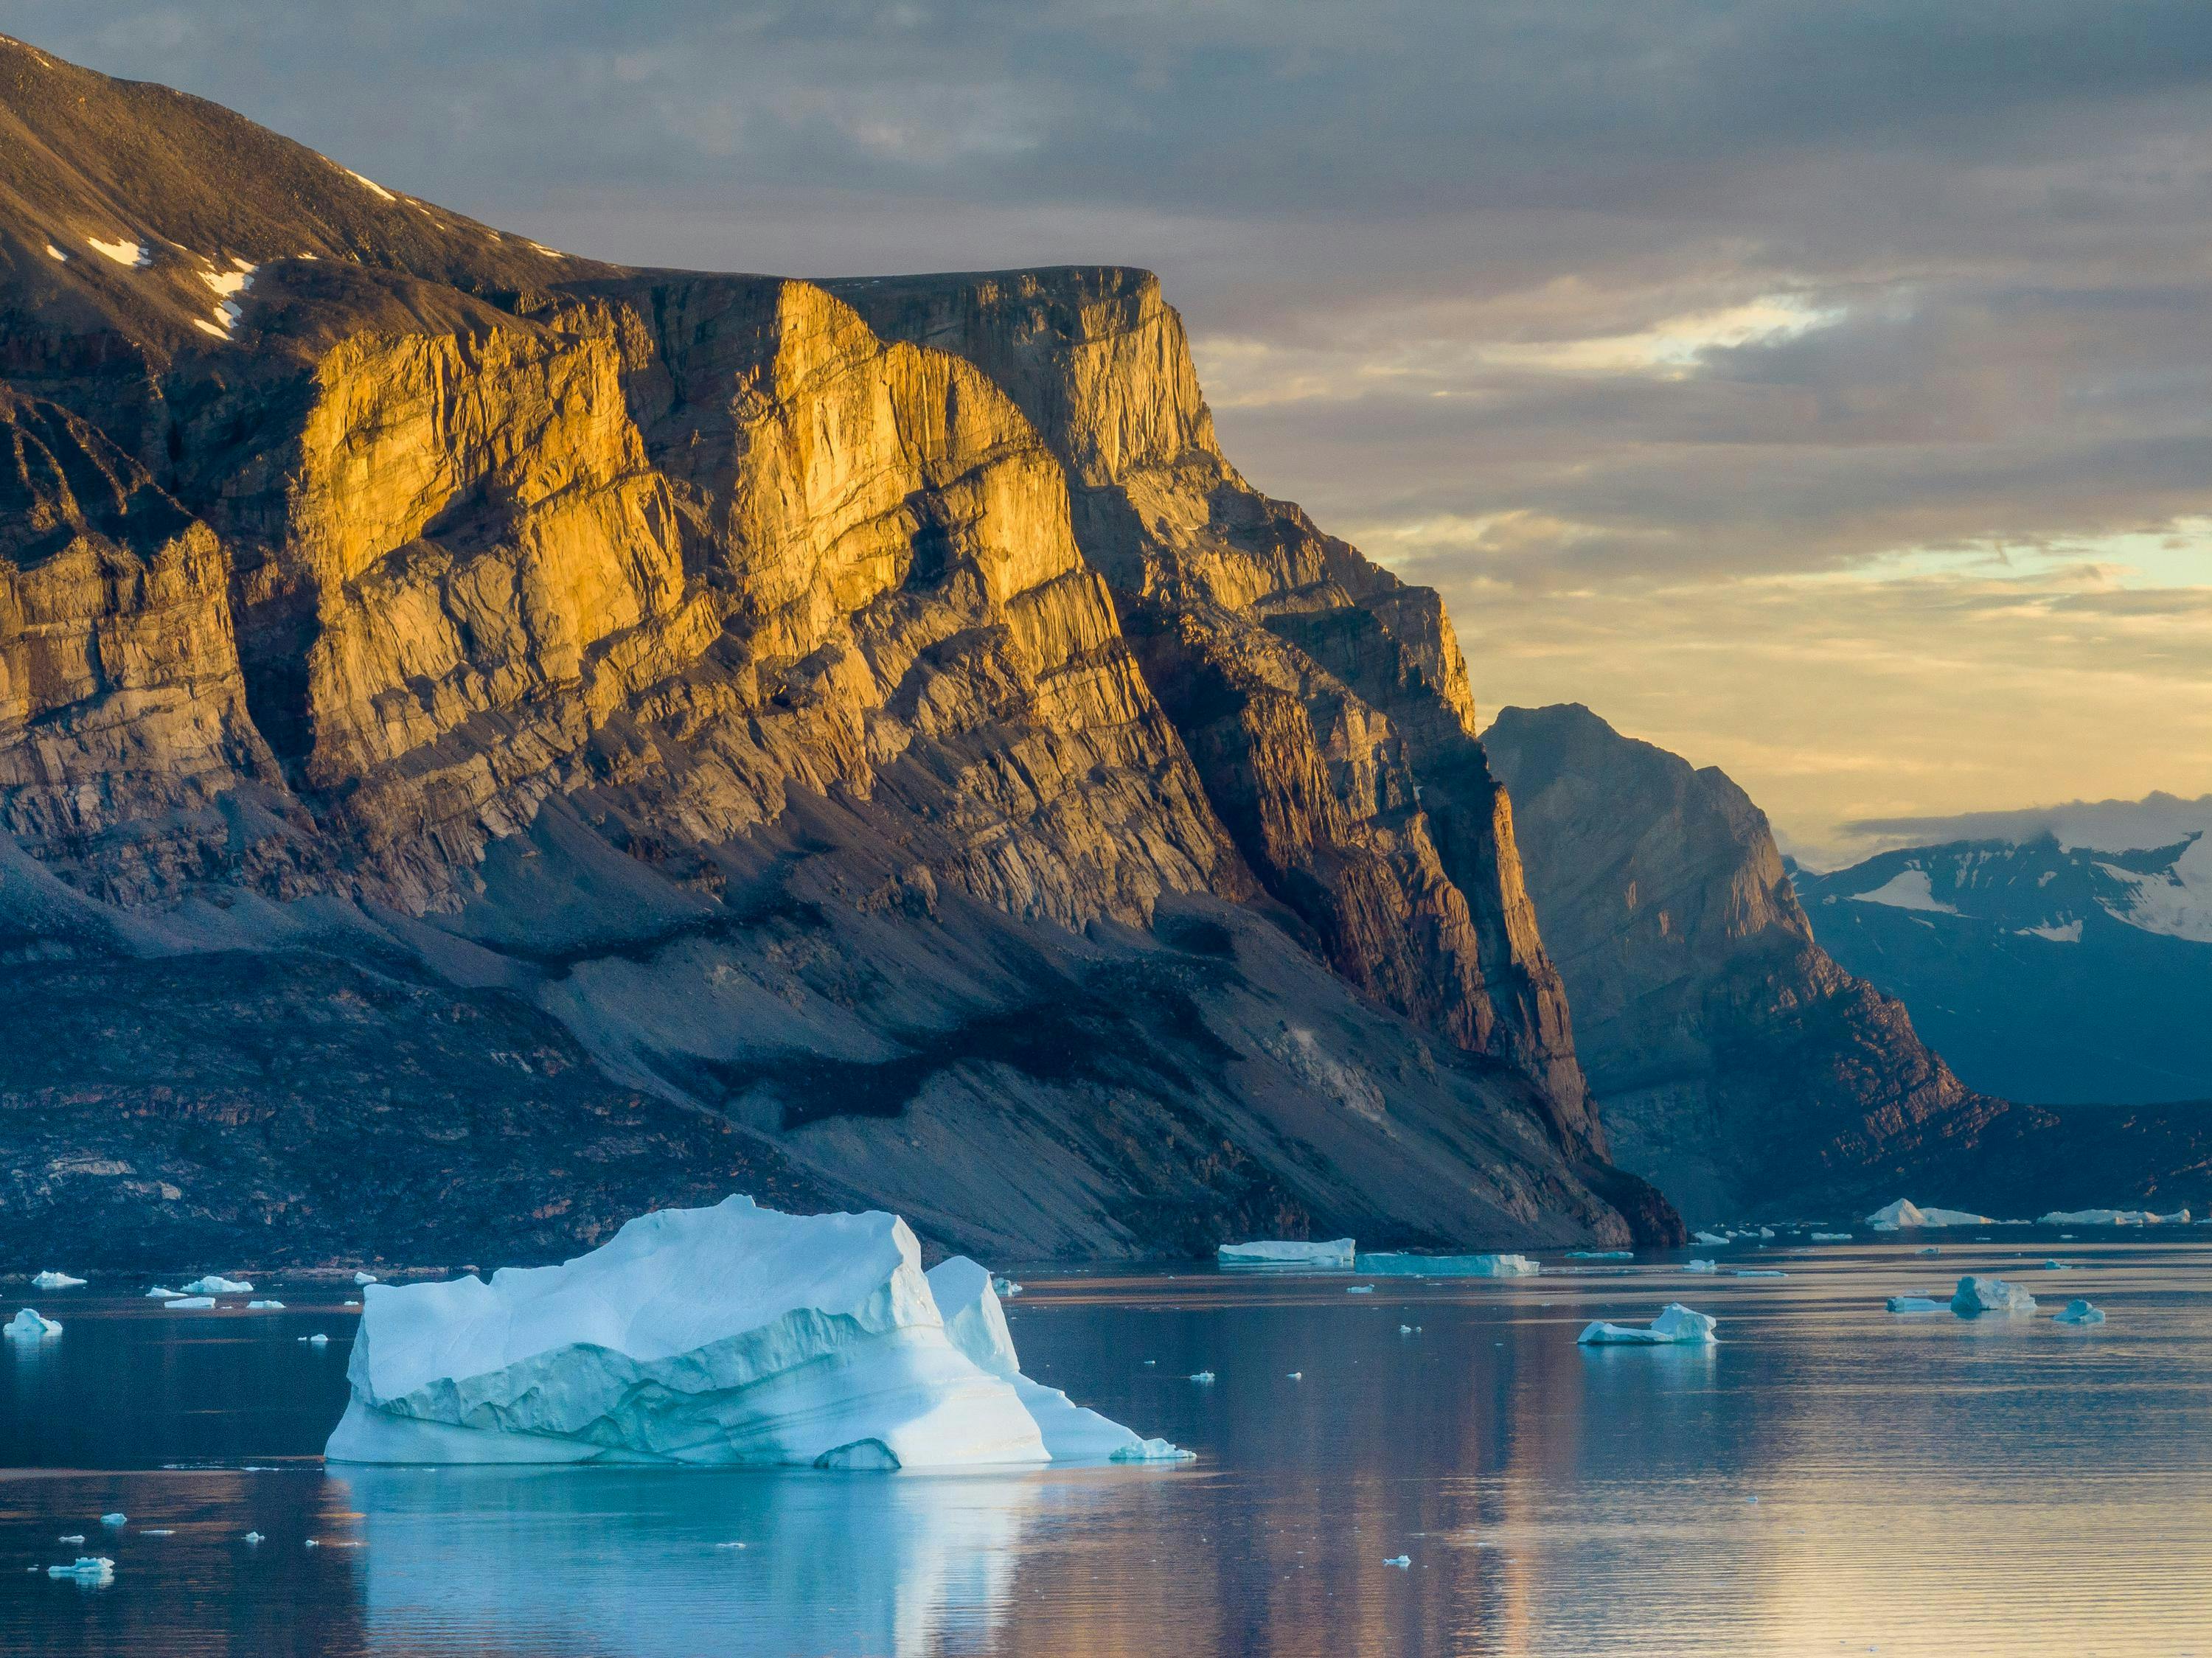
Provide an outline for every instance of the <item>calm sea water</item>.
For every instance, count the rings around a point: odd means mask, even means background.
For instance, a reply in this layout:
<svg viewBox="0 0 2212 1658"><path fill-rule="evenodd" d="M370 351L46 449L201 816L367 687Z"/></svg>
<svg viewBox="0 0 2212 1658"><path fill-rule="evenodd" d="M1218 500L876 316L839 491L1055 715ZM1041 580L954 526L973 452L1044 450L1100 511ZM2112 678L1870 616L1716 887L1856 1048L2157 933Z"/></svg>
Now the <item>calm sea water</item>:
<svg viewBox="0 0 2212 1658"><path fill-rule="evenodd" d="M1759 1253L1785 1279L1693 1277L1653 1261L1521 1281L1147 1274L1030 1275L1010 1312L1027 1369L1116 1418L1197 1449L1195 1466L935 1477L635 1470L325 1470L317 1453L342 1407L351 1323L338 1288L274 1284L283 1313L173 1314L133 1297L143 1284L6 1296L65 1321L61 1338L0 1356L0 1648L34 1653L585 1655L643 1658L710 1654L1343 1655L2212 1654L2212 1244L2033 1242L2009 1234L1919 1260L1908 1244ZM1887 1315L1886 1294L1947 1291L1959 1272L1994 1269L2027 1280L2045 1305L2036 1320ZM1719 1315L1723 1344L1705 1350L1579 1350L1573 1338L1589 1317L1647 1319L1674 1298ZM48 1579L79 1532L117 1564L104 1588ZM2047 1314L2082 1294L2108 1310L2106 1326L2075 1333ZM2081 1270L2043 1271L2053 1251Z"/></svg>

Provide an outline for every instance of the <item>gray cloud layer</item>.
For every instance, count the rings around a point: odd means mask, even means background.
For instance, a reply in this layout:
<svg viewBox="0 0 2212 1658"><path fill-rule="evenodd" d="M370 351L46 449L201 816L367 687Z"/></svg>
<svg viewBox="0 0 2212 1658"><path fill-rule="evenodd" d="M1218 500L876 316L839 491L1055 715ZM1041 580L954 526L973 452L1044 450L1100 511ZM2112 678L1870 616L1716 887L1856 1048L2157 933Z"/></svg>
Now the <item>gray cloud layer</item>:
<svg viewBox="0 0 2212 1658"><path fill-rule="evenodd" d="M2212 784L2212 10L2198 0L1680 3L1117 0L945 5L386 0L379 5L0 0L0 27L108 72L161 79L221 100L393 184L575 250L627 261L823 273L1107 259L1159 268L1192 323L1227 444L1249 474L1451 597L1488 701L1587 700L1628 727L1735 769L1803 844L1843 835L1845 820Z"/></svg>

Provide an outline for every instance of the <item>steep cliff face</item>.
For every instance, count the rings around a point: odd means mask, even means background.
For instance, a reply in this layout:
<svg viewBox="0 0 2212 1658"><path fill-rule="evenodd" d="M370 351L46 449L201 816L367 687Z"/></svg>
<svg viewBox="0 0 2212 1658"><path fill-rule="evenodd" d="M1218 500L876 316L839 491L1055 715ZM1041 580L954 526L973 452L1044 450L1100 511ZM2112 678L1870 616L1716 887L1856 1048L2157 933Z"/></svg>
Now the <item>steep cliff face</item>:
<svg viewBox="0 0 2212 1658"><path fill-rule="evenodd" d="M1577 1064L1564 993L1539 937L1522 878L1510 802L1486 766L1464 665L1437 595L1404 584L1244 481L1220 454L1180 319L1149 273L1118 269L1063 269L833 283L881 333L955 353L975 363L1016 400L1068 470L1079 542L1114 587L1124 628L1239 849L1264 885L1310 927L1328 960L1363 990L1465 1046L1505 1059L1541 1081L1564 1135L1601 1151L1604 1142Z"/></svg>
<svg viewBox="0 0 2212 1658"><path fill-rule="evenodd" d="M1536 1242L1667 1232L1666 1206L1606 1163L1441 611L1237 482L1215 452L1178 328L1146 279L1115 276L1143 315L1052 373L1085 460L987 361L884 328L818 284L628 270L570 259L382 188L206 104L92 76L0 40L0 312L8 386L0 393L0 995L58 1011L82 1062L38 1048L0 1054L0 1125L19 1171L0 1251L38 1237L103 1262L210 1247L271 1259L356 1250L369 1221L420 1254L546 1251L597 1236L623 1207L770 1182L798 1201L891 1203L948 1243L1030 1256L1200 1247L1227 1230L1354 1230L1371 1241ZM1098 525L1152 491L1178 526L1114 541ZM493 1062L451 1065L459 1028L481 1033ZM349 1171L380 1195L352 1212L338 1196Z"/></svg>
<svg viewBox="0 0 2212 1658"><path fill-rule="evenodd" d="M1844 1214L1900 1196L2002 1216L2094 1206L2201 1203L2212 1187L2212 1125L2196 1107L2049 1108L2002 1101L1967 1088L1917 1035L1903 1005L1844 971L1816 944L1762 813L1727 775L1619 734L1585 708L1503 710L1485 740L1528 825L1529 882L1541 924L1574 999L1577 1042L1622 1163L1657 1181L1694 1222L1764 1214Z"/></svg>

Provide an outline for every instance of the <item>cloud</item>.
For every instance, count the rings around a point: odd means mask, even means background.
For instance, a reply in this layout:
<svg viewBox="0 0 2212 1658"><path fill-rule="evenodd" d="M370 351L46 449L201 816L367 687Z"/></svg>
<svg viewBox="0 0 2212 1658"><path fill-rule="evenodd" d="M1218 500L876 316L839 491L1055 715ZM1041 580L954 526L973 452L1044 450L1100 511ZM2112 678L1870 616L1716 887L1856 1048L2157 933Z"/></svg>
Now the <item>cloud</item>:
<svg viewBox="0 0 2212 1658"><path fill-rule="evenodd" d="M0 27L108 72L163 79L231 105L379 179L562 247L627 262L834 274L1081 261L1152 265L1188 317L1225 446L1251 478L1446 593L1489 699L1578 701L1698 758L1728 763L1802 845L1845 843L1845 823L2083 795L2209 787L2204 595L2212 574L2212 11L2197 0L1798 3L1795 0L921 0L391 1L371 7L0 0Z"/></svg>

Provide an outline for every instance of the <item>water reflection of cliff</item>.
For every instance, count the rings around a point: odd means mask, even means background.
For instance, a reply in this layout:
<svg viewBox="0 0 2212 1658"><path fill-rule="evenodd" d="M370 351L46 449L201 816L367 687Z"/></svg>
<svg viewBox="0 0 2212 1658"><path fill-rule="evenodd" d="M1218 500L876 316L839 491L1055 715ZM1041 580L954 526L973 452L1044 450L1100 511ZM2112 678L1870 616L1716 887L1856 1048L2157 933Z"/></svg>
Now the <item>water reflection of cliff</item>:
<svg viewBox="0 0 2212 1658"><path fill-rule="evenodd" d="M691 1658L707 1631L727 1651L862 1655L922 1654L988 1643L1006 1609L1024 1525L1048 1476L883 1477L625 1469L347 1469L343 1479L359 1507L364 1606L371 1640L398 1649L460 1641L501 1650L586 1651L611 1658Z"/></svg>

